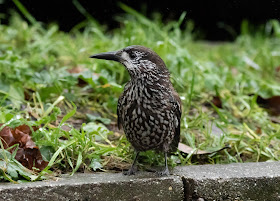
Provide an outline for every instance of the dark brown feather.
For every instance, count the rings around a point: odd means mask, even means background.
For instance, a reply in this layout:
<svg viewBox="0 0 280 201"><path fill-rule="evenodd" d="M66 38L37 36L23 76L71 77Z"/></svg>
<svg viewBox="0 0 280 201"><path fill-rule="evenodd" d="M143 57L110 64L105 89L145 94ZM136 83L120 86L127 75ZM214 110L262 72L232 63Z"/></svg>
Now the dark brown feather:
<svg viewBox="0 0 280 201"><path fill-rule="evenodd" d="M182 110L181 101L179 96L175 90L173 88L173 96L175 100L174 105L174 112L176 116L179 121L178 122L178 126L175 127L175 135L172 142L170 146L171 146L171 152L176 152L178 148L178 145L180 141L180 122Z"/></svg>

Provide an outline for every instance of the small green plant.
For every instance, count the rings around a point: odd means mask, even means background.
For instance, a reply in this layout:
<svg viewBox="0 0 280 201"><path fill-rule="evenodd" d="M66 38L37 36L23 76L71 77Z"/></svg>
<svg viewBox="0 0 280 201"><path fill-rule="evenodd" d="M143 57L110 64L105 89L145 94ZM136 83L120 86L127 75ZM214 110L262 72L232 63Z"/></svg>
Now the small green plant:
<svg viewBox="0 0 280 201"><path fill-rule="evenodd" d="M17 146L18 145L15 145L11 147L7 150L8 149L4 149L2 142L0 141L1 145L0 154L0 180L6 180L11 182L16 183L26 180L30 181L34 181L42 179L45 179L46 177L40 175L35 172L28 169L15 159L16 151L17 153L17 147L11 154L8 150L13 148Z"/></svg>

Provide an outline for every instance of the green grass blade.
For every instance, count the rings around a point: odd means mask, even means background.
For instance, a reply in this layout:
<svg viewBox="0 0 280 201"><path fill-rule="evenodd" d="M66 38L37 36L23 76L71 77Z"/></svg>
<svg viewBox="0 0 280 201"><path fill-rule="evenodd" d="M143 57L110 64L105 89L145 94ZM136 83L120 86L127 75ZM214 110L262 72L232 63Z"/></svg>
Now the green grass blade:
<svg viewBox="0 0 280 201"><path fill-rule="evenodd" d="M14 3L17 7L28 20L30 23L34 25L38 23L37 22L36 20L27 10L19 0L13 0Z"/></svg>
<svg viewBox="0 0 280 201"><path fill-rule="evenodd" d="M82 152L80 151L78 155L76 166L74 170L72 172L71 176L78 170L82 163Z"/></svg>
<svg viewBox="0 0 280 201"><path fill-rule="evenodd" d="M59 125L59 127L61 127L65 121L66 121L73 116L76 112L77 108L75 104L73 102L72 104L74 108L73 110L72 110L64 116Z"/></svg>

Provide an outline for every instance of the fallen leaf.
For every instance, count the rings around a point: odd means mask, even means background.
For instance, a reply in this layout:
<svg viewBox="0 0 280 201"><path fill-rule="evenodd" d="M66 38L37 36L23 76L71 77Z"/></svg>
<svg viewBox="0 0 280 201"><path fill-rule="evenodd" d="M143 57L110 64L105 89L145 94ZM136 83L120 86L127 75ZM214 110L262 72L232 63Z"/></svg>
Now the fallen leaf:
<svg viewBox="0 0 280 201"><path fill-rule="evenodd" d="M25 125L21 125L13 129L13 128L5 126L0 132L0 137L5 149L14 145L17 144L19 145L15 158L17 160L24 166L27 168L32 170L33 168L34 167L40 170L43 170L48 164L48 162L44 161L41 154L39 149L36 145L32 140L31 136L32 132L29 126ZM35 132L39 128L33 127L32 127ZM15 148L8 150L12 153L15 149ZM4 124L0 124L1 127Z"/></svg>
<svg viewBox="0 0 280 201"><path fill-rule="evenodd" d="M220 149L213 151L207 151L196 149L193 148L185 144L181 143L179 143L178 148L178 150L184 153L189 154L193 153L193 155L205 155L215 153L223 150L226 149L231 148L228 146L226 146Z"/></svg>
<svg viewBox="0 0 280 201"><path fill-rule="evenodd" d="M255 133L260 135L261 133L262 135L262 131L261 127L257 127L256 131L255 132Z"/></svg>
<svg viewBox="0 0 280 201"><path fill-rule="evenodd" d="M68 72L72 74L77 74L82 72L86 70L85 69L79 66L77 66L70 69L67 69Z"/></svg>
<svg viewBox="0 0 280 201"><path fill-rule="evenodd" d="M268 110L268 112L272 115L276 115L274 116L280 115L280 96L273 96L269 98L266 99L261 97L262 96L258 96L257 99L257 103L259 106L264 108Z"/></svg>
<svg viewBox="0 0 280 201"><path fill-rule="evenodd" d="M214 96L211 102L217 107L220 108L222 108L222 102L219 96Z"/></svg>
<svg viewBox="0 0 280 201"><path fill-rule="evenodd" d="M222 108L222 102L219 96L213 96L212 100L210 102L214 105L219 108ZM210 107L211 105L208 101L205 105L205 106Z"/></svg>
<svg viewBox="0 0 280 201"><path fill-rule="evenodd" d="M195 155L200 154L206 154L210 153L202 150L196 149L194 149L191 147L182 143L179 143L178 148L178 150L184 153L191 154L189 153L196 152L194 153Z"/></svg>

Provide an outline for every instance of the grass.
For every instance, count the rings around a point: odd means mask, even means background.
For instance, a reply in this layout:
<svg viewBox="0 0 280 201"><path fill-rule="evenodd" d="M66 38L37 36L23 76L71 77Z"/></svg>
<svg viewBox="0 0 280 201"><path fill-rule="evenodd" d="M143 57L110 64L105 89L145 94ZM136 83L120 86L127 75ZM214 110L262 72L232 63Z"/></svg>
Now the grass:
<svg viewBox="0 0 280 201"><path fill-rule="evenodd" d="M149 47L158 53L166 63L172 75L172 81L183 102L183 109L181 125L181 141L194 149L210 151L217 150L229 145L231 148L206 156L205 161L198 160L194 151L187 155L178 152L170 157L169 164L173 166L202 163L219 163L275 161L280 159L280 125L272 120L271 115L256 103L257 95L268 97L280 94L280 74L275 70L280 64L280 25L278 21L271 21L257 29L251 26L245 21L241 24L242 34L233 42L229 42L213 44L195 39L191 22L182 25L185 13L176 21L163 23L157 14L153 20L148 19L139 13L124 5L119 5L127 14L116 17L122 27L110 31L104 26L95 21L78 3L74 1L78 9L86 16L86 20L77 25L68 33L60 31L57 24L44 25L36 21L23 7L22 10L29 22L22 19L17 13L13 13L9 25L0 25L0 123L13 127L22 124L42 127L35 131L32 138L39 147L44 158L51 162L41 175L51 172L72 172L90 170L122 169L127 168L133 157L133 151L121 131L107 129L116 127L116 112L117 100L123 89L123 84L130 79L126 70L118 63L106 61L94 61L88 58L93 53L117 50L130 45L137 44ZM163 165L163 158L160 154L149 151L141 154L140 163L147 165ZM210 104L213 96L219 96L223 105L222 109ZM1 171L0 179L19 179L18 177L8 176L9 172ZM22 6L18 1L14 1L18 6ZM9 159L14 163L12 155ZM2 171L6 169L0 166Z"/></svg>

